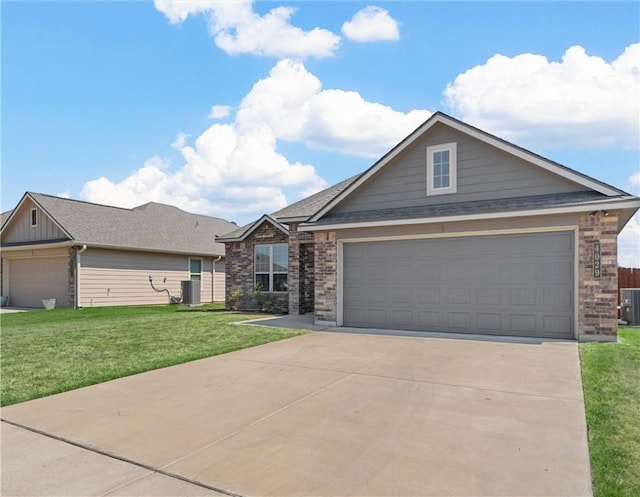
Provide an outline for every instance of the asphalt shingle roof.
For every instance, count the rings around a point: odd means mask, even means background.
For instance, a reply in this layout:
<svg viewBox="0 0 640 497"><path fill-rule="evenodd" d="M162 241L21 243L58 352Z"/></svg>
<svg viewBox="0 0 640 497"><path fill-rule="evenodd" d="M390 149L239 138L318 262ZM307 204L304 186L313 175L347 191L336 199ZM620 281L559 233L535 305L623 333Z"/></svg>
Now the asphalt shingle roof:
<svg viewBox="0 0 640 497"><path fill-rule="evenodd" d="M549 207L561 207L586 204L596 201L619 199L626 196L611 197L592 191L578 192L497 199L432 205L342 213L338 214L329 214L313 224L317 225L374 221L400 220L462 215L467 214L482 214L526 210Z"/></svg>
<svg viewBox="0 0 640 497"><path fill-rule="evenodd" d="M188 213L176 207L152 202L130 209L108 206L36 193L29 193L35 202L68 233L71 238L81 243L139 249L145 249L206 255L224 255L224 245L215 241L216 236L234 229L236 225L220 218Z"/></svg>
<svg viewBox="0 0 640 497"><path fill-rule="evenodd" d="M311 217L322 208L331 201L358 178L360 173L339 183L277 211L270 215L275 219L280 220L288 218L307 217Z"/></svg>
<svg viewBox="0 0 640 497"><path fill-rule="evenodd" d="M308 218L312 216L319 210L332 200L361 175L356 175L326 189L270 214L270 217L277 221L285 219L300 218ZM237 239L241 238L260 220L256 220L219 237L220 239L229 240ZM282 227L286 230L286 225Z"/></svg>

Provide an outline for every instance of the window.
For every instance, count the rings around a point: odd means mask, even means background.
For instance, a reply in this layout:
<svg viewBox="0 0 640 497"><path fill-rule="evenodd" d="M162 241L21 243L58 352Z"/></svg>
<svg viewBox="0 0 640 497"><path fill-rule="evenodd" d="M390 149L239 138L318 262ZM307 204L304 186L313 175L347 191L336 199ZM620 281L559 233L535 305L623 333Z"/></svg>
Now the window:
<svg viewBox="0 0 640 497"><path fill-rule="evenodd" d="M202 265L202 259L190 259L190 279L193 281L201 281Z"/></svg>
<svg viewBox="0 0 640 497"><path fill-rule="evenodd" d="M276 292L286 292L288 288L287 283L288 261L288 247L285 243L275 245L255 245L255 285L260 287L263 291Z"/></svg>
<svg viewBox="0 0 640 497"><path fill-rule="evenodd" d="M457 147L455 142L446 144L427 147L427 195L435 195L453 193L457 192Z"/></svg>
<svg viewBox="0 0 640 497"><path fill-rule="evenodd" d="M30 218L31 222L30 226L33 227L37 227L38 225L38 212L36 208L32 208L30 211Z"/></svg>

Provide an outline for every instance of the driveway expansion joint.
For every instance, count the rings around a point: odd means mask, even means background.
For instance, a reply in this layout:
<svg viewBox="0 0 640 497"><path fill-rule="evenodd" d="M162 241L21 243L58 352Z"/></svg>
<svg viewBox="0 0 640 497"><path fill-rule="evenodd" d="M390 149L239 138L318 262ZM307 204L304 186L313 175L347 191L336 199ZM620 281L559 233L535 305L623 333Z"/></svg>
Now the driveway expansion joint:
<svg viewBox="0 0 640 497"><path fill-rule="evenodd" d="M489 388L463 384L442 382L388 375L367 373L365 370L373 366L376 361L357 370L348 370L317 367L262 360L241 358L233 358L234 360L276 366L283 366L310 370L340 373L348 375L347 377L341 379L336 382L321 389L318 392L353 376L360 376L374 378L379 378L417 383L460 388L511 395L519 395L532 397L583 403L584 399L576 397L569 397L523 392L493 388ZM308 395L313 396L313 393Z"/></svg>
<svg viewBox="0 0 640 497"><path fill-rule="evenodd" d="M156 468L147 464L108 452L102 450L95 447L77 442L19 423L0 417L0 421L8 424L54 440L68 444L106 457L139 467L151 472L179 480L209 490L214 491L232 497L244 497L243 495L200 482L177 474L166 471L160 468ZM111 492L119 487L108 490ZM124 487L132 482L127 482Z"/></svg>

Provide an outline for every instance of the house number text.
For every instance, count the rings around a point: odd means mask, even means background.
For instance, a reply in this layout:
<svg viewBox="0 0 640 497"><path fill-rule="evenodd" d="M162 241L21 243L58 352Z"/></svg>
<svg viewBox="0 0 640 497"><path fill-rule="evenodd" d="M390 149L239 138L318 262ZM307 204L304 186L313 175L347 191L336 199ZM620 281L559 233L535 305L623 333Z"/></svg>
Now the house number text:
<svg viewBox="0 0 640 497"><path fill-rule="evenodd" d="M600 242L593 242L593 274L594 278L600 278L601 274L601 249Z"/></svg>

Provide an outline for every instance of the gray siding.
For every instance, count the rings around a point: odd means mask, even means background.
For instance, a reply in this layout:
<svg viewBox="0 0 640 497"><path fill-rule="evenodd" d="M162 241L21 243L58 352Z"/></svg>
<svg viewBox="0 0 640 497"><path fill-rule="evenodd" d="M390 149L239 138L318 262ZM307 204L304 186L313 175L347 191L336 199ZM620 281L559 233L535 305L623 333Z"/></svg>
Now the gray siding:
<svg viewBox="0 0 640 497"><path fill-rule="evenodd" d="M51 240L69 239L42 210L38 208L28 199L15 214L10 227L9 225L2 236L2 244L10 243L33 242ZM30 211L35 206L38 212L38 226L31 227Z"/></svg>
<svg viewBox="0 0 640 497"><path fill-rule="evenodd" d="M338 213L440 204L481 200L585 191L585 187L543 170L518 158L441 124L437 124L425 135L383 168L355 191L331 212ZM432 196L426 196L426 146L457 142L457 193Z"/></svg>

